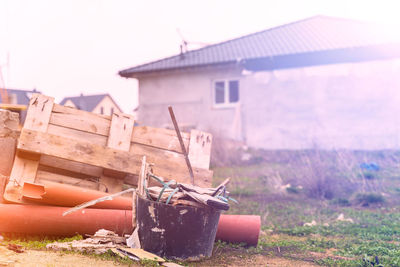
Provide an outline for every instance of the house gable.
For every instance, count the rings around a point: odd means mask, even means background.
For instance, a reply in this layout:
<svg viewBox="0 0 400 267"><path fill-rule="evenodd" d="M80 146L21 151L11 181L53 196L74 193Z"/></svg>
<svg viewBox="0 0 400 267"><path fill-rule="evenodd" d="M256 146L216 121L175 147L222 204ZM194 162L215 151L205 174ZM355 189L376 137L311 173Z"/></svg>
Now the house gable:
<svg viewBox="0 0 400 267"><path fill-rule="evenodd" d="M65 101L63 105L68 107L77 108L75 104L69 99Z"/></svg>
<svg viewBox="0 0 400 267"><path fill-rule="evenodd" d="M112 113L117 112L122 113L122 111L112 98L108 95L107 95L103 97L103 98L95 107L92 111L94 113L108 115L112 115Z"/></svg>

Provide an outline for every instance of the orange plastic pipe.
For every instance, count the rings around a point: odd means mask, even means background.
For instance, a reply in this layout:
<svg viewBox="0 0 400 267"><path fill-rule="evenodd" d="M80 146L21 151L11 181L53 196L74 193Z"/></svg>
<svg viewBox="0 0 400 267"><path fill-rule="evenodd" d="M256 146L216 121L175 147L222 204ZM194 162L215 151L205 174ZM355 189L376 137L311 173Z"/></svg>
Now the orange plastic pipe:
<svg viewBox="0 0 400 267"><path fill-rule="evenodd" d="M48 206L7 204L0 204L0 233L19 233L41 235L72 236L78 234L94 234L97 230L102 229L112 230L121 236L125 234L131 234L133 230L132 223L132 212L127 210L95 209L86 209L75 212L65 216L61 214L70 208Z"/></svg>
<svg viewBox="0 0 400 267"><path fill-rule="evenodd" d="M73 207L92 200L106 196L111 194L90 189L52 182L46 182L44 185L25 183L22 190L22 194L24 202L34 202L36 203L67 207ZM127 195L131 197L117 197L112 200L108 200L98 203L90 208L108 209L131 210L132 208L132 199L131 195Z"/></svg>
<svg viewBox="0 0 400 267"><path fill-rule="evenodd" d="M254 215L227 215L221 214L217 230L216 239L228 242L235 243L246 243L249 245L256 246L258 242L259 235L261 226L261 220L260 216Z"/></svg>

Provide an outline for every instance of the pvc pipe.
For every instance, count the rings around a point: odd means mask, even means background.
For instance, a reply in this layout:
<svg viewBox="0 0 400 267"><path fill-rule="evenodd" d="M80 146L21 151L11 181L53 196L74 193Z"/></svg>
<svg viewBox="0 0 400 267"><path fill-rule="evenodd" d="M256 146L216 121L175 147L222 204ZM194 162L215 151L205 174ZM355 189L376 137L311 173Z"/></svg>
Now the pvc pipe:
<svg viewBox="0 0 400 267"><path fill-rule="evenodd" d="M217 230L216 239L228 242L235 243L245 243L252 246L257 246L261 225L261 220L260 216L256 215L227 215L221 214Z"/></svg>
<svg viewBox="0 0 400 267"><path fill-rule="evenodd" d="M125 234L131 234L133 230L132 223L132 212L127 210L95 209L86 209L75 212L66 216L61 214L70 208L48 206L7 204L0 204L0 233L19 233L41 235L70 236L78 234L93 234L100 229L105 229L113 231L122 236Z"/></svg>
<svg viewBox="0 0 400 267"><path fill-rule="evenodd" d="M81 187L47 181L43 184L24 183L21 191L16 191L17 195L9 193L4 195L5 200L10 203L21 204L44 204L65 207L73 207L89 201L110 195L107 193ZM130 194L129 197L117 197L112 200L103 201L91 207L91 208L125 210L132 210L132 199Z"/></svg>
<svg viewBox="0 0 400 267"><path fill-rule="evenodd" d="M7 204L0 204L0 233L19 233L43 235L70 236L77 234L93 234L100 229L105 229L113 231L120 235L127 234L131 234L133 230L132 223L132 212L128 210L96 209L86 209L78 211L63 217L61 214L70 208L48 206ZM257 245L261 224L260 216L250 215L221 215L220 218L216 235L216 239L233 243L245 243L256 246Z"/></svg>

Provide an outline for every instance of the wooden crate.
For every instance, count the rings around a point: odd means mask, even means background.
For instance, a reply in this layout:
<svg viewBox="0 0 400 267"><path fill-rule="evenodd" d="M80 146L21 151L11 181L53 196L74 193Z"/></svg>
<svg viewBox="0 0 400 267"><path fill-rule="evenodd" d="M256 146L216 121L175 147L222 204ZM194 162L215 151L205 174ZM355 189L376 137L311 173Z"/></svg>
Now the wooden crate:
<svg viewBox="0 0 400 267"><path fill-rule="evenodd" d="M111 116L100 115L63 106L54 103L54 98L38 94L34 94L31 98L25 122L18 141L17 152L5 195L7 199L7 192L14 191L25 182L43 184L47 181L57 182L89 188L112 193L121 191L124 183L132 185L136 185L143 155L147 156L147 161L154 164L153 173L169 180L173 179L180 182L190 183L190 177L176 132L172 130L140 126L134 126L134 118L129 114L115 113ZM196 185L207 187L211 186L213 172L209 170L212 136L207 133L193 130L189 133L182 133L182 137L189 156L194 173L194 180Z"/></svg>

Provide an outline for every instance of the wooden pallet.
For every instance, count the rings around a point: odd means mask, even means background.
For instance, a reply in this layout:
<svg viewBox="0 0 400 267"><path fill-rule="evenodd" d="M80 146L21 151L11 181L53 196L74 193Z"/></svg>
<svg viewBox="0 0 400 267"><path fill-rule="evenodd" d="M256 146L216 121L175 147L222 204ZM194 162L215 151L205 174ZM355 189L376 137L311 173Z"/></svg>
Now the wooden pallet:
<svg viewBox="0 0 400 267"><path fill-rule="evenodd" d="M100 115L63 106L54 103L54 98L38 94L34 94L31 98L24 126L21 131L17 151L9 181L3 198L15 199L15 191L26 182L44 184L49 181L74 185L112 193L121 191L124 184L136 185L140 170L142 157L146 155L147 161L153 164L153 173L169 180L173 179L180 182L190 183L190 177L180 145L175 131L142 126L134 126L134 118L129 114L115 113L111 116ZM196 186L210 187L213 173L209 169L212 136L207 133L193 130L189 133L182 133L182 137L193 168Z"/></svg>

